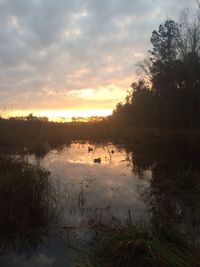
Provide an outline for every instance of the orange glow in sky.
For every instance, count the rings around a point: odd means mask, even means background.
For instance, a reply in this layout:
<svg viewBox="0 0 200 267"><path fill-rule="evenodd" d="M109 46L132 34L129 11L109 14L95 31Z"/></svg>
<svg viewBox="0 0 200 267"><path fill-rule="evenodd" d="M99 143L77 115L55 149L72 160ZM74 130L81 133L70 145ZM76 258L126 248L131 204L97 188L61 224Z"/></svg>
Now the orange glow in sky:
<svg viewBox="0 0 200 267"><path fill-rule="evenodd" d="M135 1L117 1L113 0L107 1L75 0L62 1L34 0L23 1L7 0L0 0L1 21L0 38L0 117L25 116L31 113L36 116L44 116L55 121L67 121L74 117L106 116L111 114L117 103L123 102L132 83L137 80L141 74L138 70L138 62L142 62L147 55L147 51L151 48L150 38L153 30L169 16L171 20L176 20L180 11L189 5L192 12L196 10L196 2L187 0L181 1L176 0L160 1L139 0ZM177 8L173 7L177 4Z"/></svg>
<svg viewBox="0 0 200 267"><path fill-rule="evenodd" d="M112 114L112 109L93 109L73 110L67 110L58 109L54 110L24 110L26 111L14 110L13 109L12 114L10 113L4 114L7 115L3 117L20 116L26 116L31 113L35 116L42 117L48 117L50 121L61 121L63 122L72 120L72 117L81 117L85 118L95 116L100 116L100 117L104 116L108 116Z"/></svg>

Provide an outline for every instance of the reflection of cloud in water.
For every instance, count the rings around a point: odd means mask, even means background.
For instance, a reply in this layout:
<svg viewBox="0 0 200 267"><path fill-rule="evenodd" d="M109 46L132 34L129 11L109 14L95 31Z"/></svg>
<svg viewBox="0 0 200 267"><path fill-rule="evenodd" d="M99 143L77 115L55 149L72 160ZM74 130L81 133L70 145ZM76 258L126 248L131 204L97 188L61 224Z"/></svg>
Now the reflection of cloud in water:
<svg viewBox="0 0 200 267"><path fill-rule="evenodd" d="M9 258L5 259L3 259L4 267L9 267L13 266L18 267L37 267L35 266L42 267L52 267L53 265L53 259L52 259L46 255L42 254L38 255L35 255L28 260L27 261L27 256L10 255Z"/></svg>
<svg viewBox="0 0 200 267"><path fill-rule="evenodd" d="M78 160L74 159L69 159L68 158L67 163L78 164L92 164L94 163L90 161L86 161L85 159L80 160L82 159L76 159Z"/></svg>
<svg viewBox="0 0 200 267"><path fill-rule="evenodd" d="M140 179L138 173L133 171L132 164L128 159L129 158L125 150L110 145L106 146L95 147L90 144L72 144L71 146L57 153L56 151L52 151L45 156L44 159L39 162L42 166L51 171L52 177L59 177L60 181L61 191L59 191L60 197L60 205L64 208L63 213L64 217L59 224L66 229L61 231L61 240L60 235L56 230L56 234L44 240L41 251L28 258L24 255L8 254L1 258L0 266L9 267L31 267L36 266L47 267L54 266L58 267L67 266L72 267L76 256L66 245L66 240L68 243L68 232L65 227L72 226L80 226L74 233L70 232L72 236L71 240L73 245L78 247L82 245L91 238L91 233L88 228L88 224L91 219L107 221L112 219L112 215L120 219L125 219L127 215L127 211L131 209L132 219L136 220L144 214L147 208L144 202L141 198L141 192L144 187L148 186L151 175L151 171L144 172L144 179ZM100 157L102 160L101 164L94 164L93 159ZM88 146L95 148L88 154ZM114 154L109 153L113 148ZM29 160L34 163L33 157Z"/></svg>
<svg viewBox="0 0 200 267"><path fill-rule="evenodd" d="M54 267L52 266L59 267L74 267L74 263L76 260L77 256L75 252L66 245L69 243L68 234L63 231L57 234L51 239L46 240L46 241L37 253L33 254L29 254L23 253L19 254L11 253L6 254L0 258L0 266L5 267ZM73 240L74 238L73 234L72 236ZM62 236L62 238L59 237Z"/></svg>
<svg viewBox="0 0 200 267"><path fill-rule="evenodd" d="M136 218L142 216L145 211L146 206L141 198L139 188L141 189L143 183L145 186L145 180L139 179L138 174L132 172L132 165L127 160L127 152L123 149L119 149L113 145L95 147L94 145L88 144L81 145L76 143L65 149L59 154L49 153L42 162L43 166L48 169L54 174L58 175L65 186L70 193L71 197L74 193L78 198L78 194L82 189L85 199L85 209L90 211L96 208L104 208L110 206L115 215L123 218L129 209L133 210ZM97 164L93 163L93 158L98 158L99 156L102 160L101 164ZM93 151L88 154L88 147L93 147ZM111 154L110 150L114 150L114 154ZM151 173L147 173L147 177L149 177Z"/></svg>

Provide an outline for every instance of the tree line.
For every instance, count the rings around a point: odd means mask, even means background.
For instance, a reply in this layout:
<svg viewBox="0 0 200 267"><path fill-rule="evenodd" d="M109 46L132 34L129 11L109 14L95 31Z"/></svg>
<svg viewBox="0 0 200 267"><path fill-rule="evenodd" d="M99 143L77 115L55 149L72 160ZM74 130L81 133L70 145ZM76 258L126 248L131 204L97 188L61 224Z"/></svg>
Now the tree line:
<svg viewBox="0 0 200 267"><path fill-rule="evenodd" d="M169 19L159 26L158 30L152 32L151 40L152 48L148 52L148 57L140 64L140 68L145 73L145 77L133 83L124 103L118 103L111 117L111 121L115 123L139 126L145 126L165 128L200 128L200 11L198 11L196 17L191 19L188 12L183 12L179 22Z"/></svg>

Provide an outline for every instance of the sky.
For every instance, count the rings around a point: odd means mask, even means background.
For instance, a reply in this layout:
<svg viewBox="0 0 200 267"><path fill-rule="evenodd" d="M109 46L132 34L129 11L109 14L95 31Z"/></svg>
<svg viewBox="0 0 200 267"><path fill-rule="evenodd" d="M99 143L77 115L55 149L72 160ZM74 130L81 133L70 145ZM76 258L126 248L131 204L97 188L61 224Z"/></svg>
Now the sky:
<svg viewBox="0 0 200 267"><path fill-rule="evenodd" d="M159 24L170 18L177 20L180 12L183 8L195 9L196 3L192 0L56 0L0 0L0 116L25 115L31 112L36 115L47 116L54 118L77 116L107 115L111 113L117 103L123 101L132 82L137 79L137 63L145 58L147 51L151 49L150 38L153 30L158 28Z"/></svg>

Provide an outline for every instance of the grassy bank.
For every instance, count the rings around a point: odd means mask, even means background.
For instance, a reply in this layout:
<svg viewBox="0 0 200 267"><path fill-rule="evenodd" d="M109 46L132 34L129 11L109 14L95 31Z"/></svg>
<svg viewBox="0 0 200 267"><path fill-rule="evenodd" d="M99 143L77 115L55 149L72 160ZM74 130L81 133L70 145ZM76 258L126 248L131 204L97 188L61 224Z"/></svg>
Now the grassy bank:
<svg viewBox="0 0 200 267"><path fill-rule="evenodd" d="M0 146L13 148L18 147L35 145L39 146L47 142L52 147L70 143L71 141L78 140L104 141L111 140L120 143L129 143L137 145L143 142L147 143L166 142L189 142L200 145L200 130L191 130L193 131L182 129L162 129L146 127L128 127L116 125L107 120L99 122L82 122L60 123L53 122L31 121L6 120L0 119L0 129L1 133L0 138Z"/></svg>
<svg viewBox="0 0 200 267"><path fill-rule="evenodd" d="M186 245L182 239L181 234L170 221L163 217L154 216L151 222L140 222L134 225L131 221L130 215L126 224L109 227L110 226L105 227L103 232L95 244L95 248L90 255L81 260L80 267L130 267L134 266L139 267L195 267L200 266L200 257L195 251Z"/></svg>
<svg viewBox="0 0 200 267"><path fill-rule="evenodd" d="M153 195L151 206L151 214L148 220L141 220L137 223L133 223L130 212L128 214L127 219L124 224L116 220L111 224L107 225L103 225L102 230L91 244L91 253L87 256L82 256L80 267L130 267L134 266L139 267L196 267L200 266L200 261L199 250L200 246L199 239L199 207L200 199L199 195L200 191L200 170L195 166L188 166L168 165L158 164L152 169L153 173L153 179L151 180L150 191L148 194Z"/></svg>
<svg viewBox="0 0 200 267"><path fill-rule="evenodd" d="M0 251L4 250L8 251L10 248L18 251L27 251L30 247L35 249L50 232L56 223L59 215L59 208L57 204L57 193L54 187L54 183L48 171L21 161L9 157L1 156L0 159L0 170L1 168L0 177Z"/></svg>

